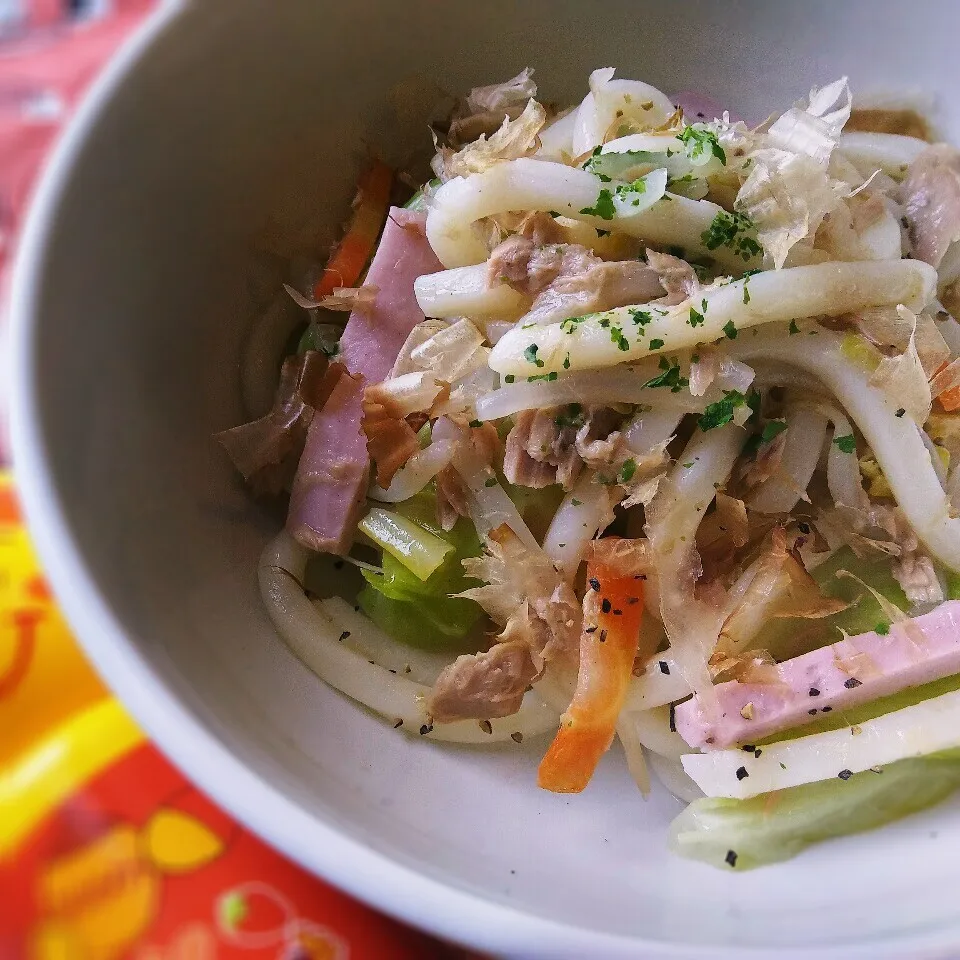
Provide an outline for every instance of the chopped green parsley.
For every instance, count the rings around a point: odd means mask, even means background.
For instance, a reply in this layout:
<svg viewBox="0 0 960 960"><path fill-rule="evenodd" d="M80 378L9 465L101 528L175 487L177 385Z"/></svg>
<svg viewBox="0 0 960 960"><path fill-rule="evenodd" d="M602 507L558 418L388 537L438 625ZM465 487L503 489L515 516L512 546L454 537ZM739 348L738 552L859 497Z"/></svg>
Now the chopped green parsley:
<svg viewBox="0 0 960 960"><path fill-rule="evenodd" d="M853 434L839 436L834 438L832 442L844 453L854 453L856 449L856 441Z"/></svg>
<svg viewBox="0 0 960 960"><path fill-rule="evenodd" d="M800 330L796 320L791 320L788 328L790 335L800 334Z"/></svg>
<svg viewBox="0 0 960 960"><path fill-rule="evenodd" d="M679 364L675 361L671 362L665 357L661 356L659 364L660 374L644 383L642 386L651 388L668 387L674 394L689 385L689 379L682 376Z"/></svg>
<svg viewBox="0 0 960 960"><path fill-rule="evenodd" d="M722 328L723 332L728 339L733 340L737 338L738 332L733 320L731 318Z"/></svg>
<svg viewBox="0 0 960 960"><path fill-rule="evenodd" d="M616 344L619 350L624 351L628 351L630 347L629 341L627 339L623 334L622 329L616 326L610 327L610 333L611 341Z"/></svg>
<svg viewBox="0 0 960 960"><path fill-rule="evenodd" d="M730 213L722 209L715 216L708 229L701 234L701 240L707 249L713 250L724 245L746 261L761 253L762 249L754 237L750 235L754 225L750 218L738 212Z"/></svg>
<svg viewBox="0 0 960 960"><path fill-rule="evenodd" d="M722 399L708 405L698 420L698 426L704 432L731 422L734 417L734 411L748 402L744 394L736 390L725 391Z"/></svg>
<svg viewBox="0 0 960 960"><path fill-rule="evenodd" d="M771 420L764 427L760 437L762 443L769 443L778 435L786 430L788 425L785 421L779 420Z"/></svg>
<svg viewBox="0 0 960 960"><path fill-rule="evenodd" d="M726 165L726 155L718 140L717 134L702 124L687 125L679 137L684 144L686 155L692 160L696 160L704 156L711 155L720 160L721 164Z"/></svg>
<svg viewBox="0 0 960 960"><path fill-rule="evenodd" d="M665 342L663 339L658 338L650 339L649 346L649 350L657 350L663 347Z"/></svg>
<svg viewBox="0 0 960 960"><path fill-rule="evenodd" d="M636 471L637 464L635 460L631 458L624 461L620 469L618 476L618 482L621 484L626 484L632 479Z"/></svg>
<svg viewBox="0 0 960 960"><path fill-rule="evenodd" d="M607 189L601 189L595 206L580 209L580 214L595 216L605 220L613 220L615 216L615 208L613 202L613 193Z"/></svg>
<svg viewBox="0 0 960 960"><path fill-rule="evenodd" d="M529 363L533 363L538 367L544 367L544 361L537 356L539 348L537 344L531 343L524 351L524 357Z"/></svg>

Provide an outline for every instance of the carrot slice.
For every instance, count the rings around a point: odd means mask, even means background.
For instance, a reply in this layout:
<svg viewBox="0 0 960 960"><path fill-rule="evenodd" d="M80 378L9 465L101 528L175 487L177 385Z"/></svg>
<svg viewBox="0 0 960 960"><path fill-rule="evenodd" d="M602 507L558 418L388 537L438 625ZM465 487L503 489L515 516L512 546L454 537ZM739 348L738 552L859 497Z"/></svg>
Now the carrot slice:
<svg viewBox="0 0 960 960"><path fill-rule="evenodd" d="M643 610L642 579L629 575L625 575L595 561L587 566L587 590L583 603L583 631L580 642L580 657L577 687L570 705L561 719L560 728L539 767L538 783L541 787L554 792L573 793L582 791L590 780L602 755L612 743L616 723L630 683L638 642Z"/></svg>
<svg viewBox="0 0 960 960"><path fill-rule="evenodd" d="M945 411L950 412L960 409L960 386L955 386L939 394L937 398Z"/></svg>
<svg viewBox="0 0 960 960"><path fill-rule="evenodd" d="M345 235L331 256L322 276L314 286L313 297L316 301L330 295L335 288L355 286L372 254L389 210L390 194L393 182L393 170L378 160L374 160L371 165L359 178L353 216Z"/></svg>

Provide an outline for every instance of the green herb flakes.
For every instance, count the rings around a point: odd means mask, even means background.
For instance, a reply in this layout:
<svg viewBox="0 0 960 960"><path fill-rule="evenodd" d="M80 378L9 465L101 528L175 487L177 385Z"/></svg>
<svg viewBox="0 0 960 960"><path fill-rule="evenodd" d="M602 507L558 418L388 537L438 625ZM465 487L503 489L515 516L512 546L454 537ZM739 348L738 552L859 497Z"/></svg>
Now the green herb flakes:
<svg viewBox="0 0 960 960"><path fill-rule="evenodd" d="M698 425L702 432L724 425L733 421L735 409L747 404L747 397L738 390L725 391L722 399L708 405L698 420Z"/></svg>
<svg viewBox="0 0 960 960"><path fill-rule="evenodd" d="M703 124L687 125L679 137L684 145L687 157L692 160L696 160L705 157L713 156L720 160L721 164L726 165L726 155L718 140L717 134Z"/></svg>
<svg viewBox="0 0 960 960"><path fill-rule="evenodd" d="M661 373L643 384L644 387L655 388L665 387L676 393L689 385L689 379L682 376L680 367L676 360L672 362L665 357L661 356L659 366Z"/></svg>
<svg viewBox="0 0 960 960"><path fill-rule="evenodd" d="M581 214L598 217L605 220L613 220L615 216L615 209L613 201L613 193L607 189L601 189L595 206L580 209Z"/></svg>

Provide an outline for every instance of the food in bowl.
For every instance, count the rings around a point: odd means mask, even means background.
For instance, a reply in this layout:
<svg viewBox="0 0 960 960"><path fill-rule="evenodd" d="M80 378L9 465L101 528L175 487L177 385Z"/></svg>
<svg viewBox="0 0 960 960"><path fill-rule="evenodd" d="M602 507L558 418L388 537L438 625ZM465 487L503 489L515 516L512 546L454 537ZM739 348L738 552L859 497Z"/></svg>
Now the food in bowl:
<svg viewBox="0 0 960 960"><path fill-rule="evenodd" d="M960 413L960 327L953 316L960 292L960 151L928 140L927 123L912 111L855 110L844 78L756 126L693 96L672 99L645 83L594 70L583 102L563 112L540 103L530 69L504 83L474 89L434 131L433 178L401 206L390 206L406 178L374 159L361 176L351 220L325 266L298 263L283 295L303 309L269 411L256 409L263 385L244 384L254 420L218 435L235 465L258 493L289 495L286 526L260 558L260 584L271 619L293 650L323 678L406 734L455 743L492 744L551 734L537 777L541 788L580 793L615 738L641 791L649 791L649 768L688 806L671 828L676 851L737 870L790 857L810 842L875 826L935 802L960 784ZM277 307L267 313L247 351L246 376L273 363L262 348L282 325ZM329 596L330 565L358 570L356 594Z"/></svg>

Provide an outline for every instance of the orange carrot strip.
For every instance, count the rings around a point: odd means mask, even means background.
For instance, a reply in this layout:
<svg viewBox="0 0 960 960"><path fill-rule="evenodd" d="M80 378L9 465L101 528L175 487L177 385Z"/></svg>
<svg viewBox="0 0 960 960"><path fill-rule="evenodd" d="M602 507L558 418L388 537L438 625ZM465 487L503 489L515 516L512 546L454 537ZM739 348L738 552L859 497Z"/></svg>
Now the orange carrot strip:
<svg viewBox="0 0 960 960"><path fill-rule="evenodd" d="M571 793L582 791L590 780L601 757L613 740L616 722L628 690L637 648L643 609L642 580L631 575L625 576L595 561L587 566L587 590L583 603L583 630L580 643L580 659L577 686L571 704L561 719L560 728L539 767L538 783L541 787L554 792Z"/></svg>
<svg viewBox="0 0 960 960"><path fill-rule="evenodd" d="M374 160L372 164L359 178L354 214L345 235L331 256L322 276L314 286L313 297L316 301L330 295L335 288L355 286L372 254L388 212L390 195L393 181L393 170L378 160Z"/></svg>
<svg viewBox="0 0 960 960"><path fill-rule="evenodd" d="M955 386L939 394L938 399L945 411L950 412L960 409L960 386Z"/></svg>

